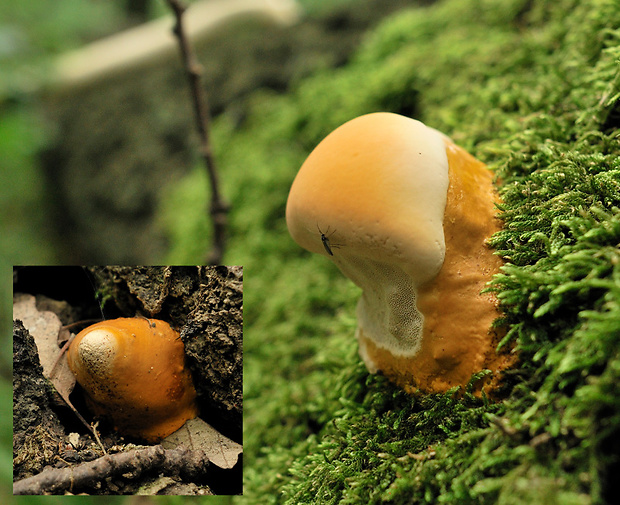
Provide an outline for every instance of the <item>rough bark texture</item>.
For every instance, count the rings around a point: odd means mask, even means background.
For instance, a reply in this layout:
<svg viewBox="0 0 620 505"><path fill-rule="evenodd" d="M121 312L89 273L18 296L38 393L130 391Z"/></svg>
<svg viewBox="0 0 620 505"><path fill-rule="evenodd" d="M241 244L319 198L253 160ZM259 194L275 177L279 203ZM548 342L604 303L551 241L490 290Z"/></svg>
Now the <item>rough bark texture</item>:
<svg viewBox="0 0 620 505"><path fill-rule="evenodd" d="M54 395L54 390L43 375L43 371L39 361L37 349L33 338L20 321L14 321L13 326L13 439L14 475L27 476L40 471L44 466L53 463L61 443L60 437L65 432L56 413L49 407Z"/></svg>

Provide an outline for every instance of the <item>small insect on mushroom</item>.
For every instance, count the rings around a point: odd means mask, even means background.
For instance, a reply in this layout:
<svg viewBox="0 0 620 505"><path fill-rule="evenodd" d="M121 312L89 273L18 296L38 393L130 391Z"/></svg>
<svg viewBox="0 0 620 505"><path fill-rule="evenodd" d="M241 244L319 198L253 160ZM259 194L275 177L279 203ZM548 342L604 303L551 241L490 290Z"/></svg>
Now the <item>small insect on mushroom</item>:
<svg viewBox="0 0 620 505"><path fill-rule="evenodd" d="M332 248L339 248L341 244L330 244L330 239L336 232L335 228L329 235L330 226L329 225L325 233L323 233L317 223L317 228L320 234L322 243L324 247L326 252L331 256L333 256Z"/></svg>

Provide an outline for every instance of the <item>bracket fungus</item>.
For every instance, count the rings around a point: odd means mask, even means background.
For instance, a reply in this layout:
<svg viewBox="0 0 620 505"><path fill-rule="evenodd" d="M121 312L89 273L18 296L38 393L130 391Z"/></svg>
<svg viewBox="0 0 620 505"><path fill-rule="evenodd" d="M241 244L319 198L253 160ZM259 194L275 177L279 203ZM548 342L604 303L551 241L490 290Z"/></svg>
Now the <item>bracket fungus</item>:
<svg viewBox="0 0 620 505"><path fill-rule="evenodd" d="M363 291L357 307L359 352L370 372L379 371L408 391L443 392L454 386L467 384L473 374L487 368L496 371L504 367L504 359L495 352L499 336L490 328L498 314L494 295L480 293L503 262L486 246L485 239L500 228L494 213L494 193L491 174L485 165L454 144L448 137L418 121L396 114L379 112L358 117L340 126L319 143L301 167L291 187L286 208L286 224L293 239L307 250L327 257Z"/></svg>
<svg viewBox="0 0 620 505"><path fill-rule="evenodd" d="M96 415L109 419L120 434L137 438L152 443L158 442L178 429L188 420L197 417L196 394L190 373L185 364L184 346L177 331L164 321L135 317L103 321L86 328L77 335L68 350L68 364L86 394L88 404Z"/></svg>

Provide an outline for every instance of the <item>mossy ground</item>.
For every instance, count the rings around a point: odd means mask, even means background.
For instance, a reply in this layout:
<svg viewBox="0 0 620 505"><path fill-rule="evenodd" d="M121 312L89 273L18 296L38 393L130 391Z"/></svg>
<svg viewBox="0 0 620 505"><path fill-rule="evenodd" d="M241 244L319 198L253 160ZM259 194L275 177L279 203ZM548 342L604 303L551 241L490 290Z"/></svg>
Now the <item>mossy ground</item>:
<svg viewBox="0 0 620 505"><path fill-rule="evenodd" d="M238 503L602 503L609 499L620 451L620 406L616 385L620 368L620 140L620 9L614 0L444 0L432 6L400 12L369 34L353 61L343 68L306 79L288 96L255 95L251 114L240 128L223 117L217 122L214 139L226 193L233 202L230 247L225 261L245 266L245 495ZM509 331L502 346L512 346L522 361L508 376L501 402L455 394L407 396L380 376L369 376L356 353L354 308L359 291L328 262L299 249L288 236L283 216L288 189L303 159L322 137L349 118L381 109L411 115L448 134L495 170L503 202L498 210L505 228L491 240L507 264L492 286L501 301ZM168 201L161 221L176 232L170 261L192 261L208 246L208 226L201 216L201 175L197 171Z"/></svg>

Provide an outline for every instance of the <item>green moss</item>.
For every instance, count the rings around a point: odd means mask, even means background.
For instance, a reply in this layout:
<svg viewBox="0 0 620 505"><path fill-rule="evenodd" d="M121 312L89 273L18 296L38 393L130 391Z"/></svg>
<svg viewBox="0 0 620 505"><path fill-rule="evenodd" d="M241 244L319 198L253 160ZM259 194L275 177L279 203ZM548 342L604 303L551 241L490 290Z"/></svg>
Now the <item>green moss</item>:
<svg viewBox="0 0 620 505"><path fill-rule="evenodd" d="M225 261L245 265L245 494L242 503L601 503L607 500L619 464L620 406L615 390L620 367L620 170L618 137L620 126L620 11L613 0L510 0L502 1L449 0L399 13L370 33L350 65L306 79L288 96L255 95L249 117L240 128L223 116L216 125L216 146L226 193L232 199L231 240ZM289 186L304 158L322 137L345 120L379 109L413 115L448 134L495 170L503 202L498 210L505 227L491 241L508 263L491 285L501 301L509 331L501 345L519 354L521 363L508 373L502 401L494 402L456 393L409 397L379 376L368 375L356 353L354 313L359 292L329 263L298 248L288 236L283 216ZM176 202L177 219L200 220L199 214L181 203L192 199L192 184Z"/></svg>

